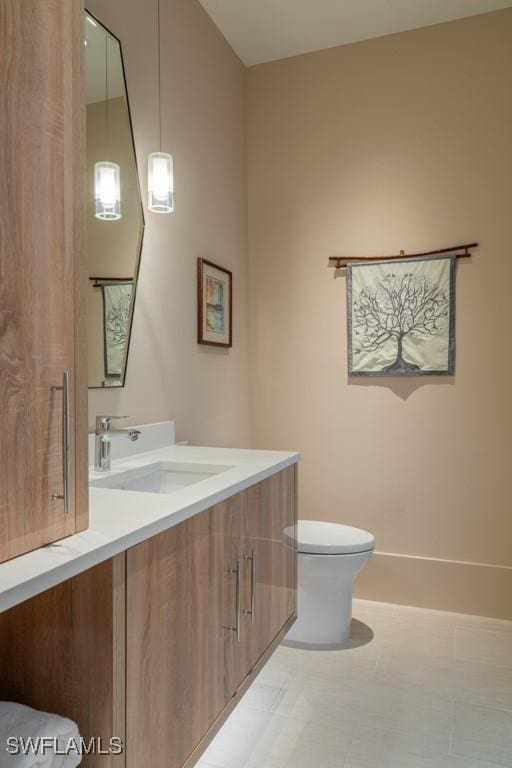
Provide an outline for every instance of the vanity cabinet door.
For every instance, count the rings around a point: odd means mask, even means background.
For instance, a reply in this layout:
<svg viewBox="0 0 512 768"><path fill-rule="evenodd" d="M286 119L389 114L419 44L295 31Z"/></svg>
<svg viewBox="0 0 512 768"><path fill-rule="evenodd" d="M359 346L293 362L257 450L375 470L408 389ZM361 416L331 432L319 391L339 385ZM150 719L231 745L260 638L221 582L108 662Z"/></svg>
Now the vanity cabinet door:
<svg viewBox="0 0 512 768"><path fill-rule="evenodd" d="M216 717L222 711L231 698L246 674L244 661L240 654L243 626L242 604L243 572L240 537L243 511L243 494L238 494L211 508L211 530L210 553L211 558L210 581L210 602L212 613L210 628L213 656L219 663L219 667L212 670L211 691L214 701L213 709Z"/></svg>
<svg viewBox="0 0 512 768"><path fill-rule="evenodd" d="M83 6L80 0L2 0L0 15L0 529L0 562L87 527L87 427L86 352L80 338L84 320L81 298L83 292L84 162L83 27ZM68 372L68 445L64 446L63 423L64 417L63 373ZM69 501L67 515L64 502L64 468L67 454Z"/></svg>
<svg viewBox="0 0 512 768"><path fill-rule="evenodd" d="M236 632L228 627L236 627L236 579L231 572L236 566L239 538L239 517L236 496L129 550L127 561L127 768L152 768L159 765L174 768L184 764L229 701L239 682Z"/></svg>
<svg viewBox="0 0 512 768"><path fill-rule="evenodd" d="M209 513L205 512L129 550L127 563L127 768L153 768L158 765L176 768L182 765L210 723L209 690L210 645L208 628L210 611L208 585L210 574L209 533Z"/></svg>
<svg viewBox="0 0 512 768"><path fill-rule="evenodd" d="M268 648L287 622L296 615L296 550L293 544L294 528L296 520L296 464L244 491L244 507L242 545L244 569L243 604L243 621L242 630L244 663L248 671Z"/></svg>

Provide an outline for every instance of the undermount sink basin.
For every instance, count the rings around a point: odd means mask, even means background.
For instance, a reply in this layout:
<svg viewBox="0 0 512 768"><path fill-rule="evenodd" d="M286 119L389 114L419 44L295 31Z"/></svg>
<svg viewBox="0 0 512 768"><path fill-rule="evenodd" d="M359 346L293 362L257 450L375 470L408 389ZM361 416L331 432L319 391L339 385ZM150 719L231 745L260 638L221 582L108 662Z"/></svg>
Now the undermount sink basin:
<svg viewBox="0 0 512 768"><path fill-rule="evenodd" d="M113 471L106 476L92 480L89 484L93 487L152 493L169 494L188 486L208 479L232 468L228 466L201 464L191 464L179 462L160 462L120 472Z"/></svg>

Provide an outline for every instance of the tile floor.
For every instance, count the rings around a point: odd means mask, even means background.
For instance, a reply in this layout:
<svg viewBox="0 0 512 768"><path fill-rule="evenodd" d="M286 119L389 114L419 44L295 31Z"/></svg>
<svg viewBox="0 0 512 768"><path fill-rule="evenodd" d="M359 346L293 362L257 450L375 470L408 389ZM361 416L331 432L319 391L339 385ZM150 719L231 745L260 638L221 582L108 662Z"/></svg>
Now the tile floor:
<svg viewBox="0 0 512 768"><path fill-rule="evenodd" d="M254 683L201 759L198 768L481 768L512 767L512 622L355 600L352 640L341 650L317 651L280 647Z"/></svg>

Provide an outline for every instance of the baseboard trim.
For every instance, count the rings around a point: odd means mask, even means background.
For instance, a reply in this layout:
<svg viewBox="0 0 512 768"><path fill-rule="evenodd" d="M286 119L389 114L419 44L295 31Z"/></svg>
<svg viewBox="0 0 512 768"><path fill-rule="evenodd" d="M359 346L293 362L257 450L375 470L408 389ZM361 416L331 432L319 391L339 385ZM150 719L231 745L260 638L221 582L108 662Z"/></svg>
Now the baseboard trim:
<svg viewBox="0 0 512 768"><path fill-rule="evenodd" d="M368 564L358 575L353 596L365 599L499 618L512 619L512 567L497 565L446 560L412 555L379 552L375 552Z"/></svg>

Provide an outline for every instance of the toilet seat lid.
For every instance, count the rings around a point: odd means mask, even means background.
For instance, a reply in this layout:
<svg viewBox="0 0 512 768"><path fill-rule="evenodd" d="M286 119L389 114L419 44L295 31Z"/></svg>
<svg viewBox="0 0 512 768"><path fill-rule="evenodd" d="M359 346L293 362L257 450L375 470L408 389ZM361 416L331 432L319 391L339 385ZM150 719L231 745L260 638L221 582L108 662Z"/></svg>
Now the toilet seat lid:
<svg viewBox="0 0 512 768"><path fill-rule="evenodd" d="M374 535L364 530L349 526L335 523L309 520L298 520L297 532L298 552L308 554L322 554L326 555L347 554L354 554L373 550L375 543Z"/></svg>

